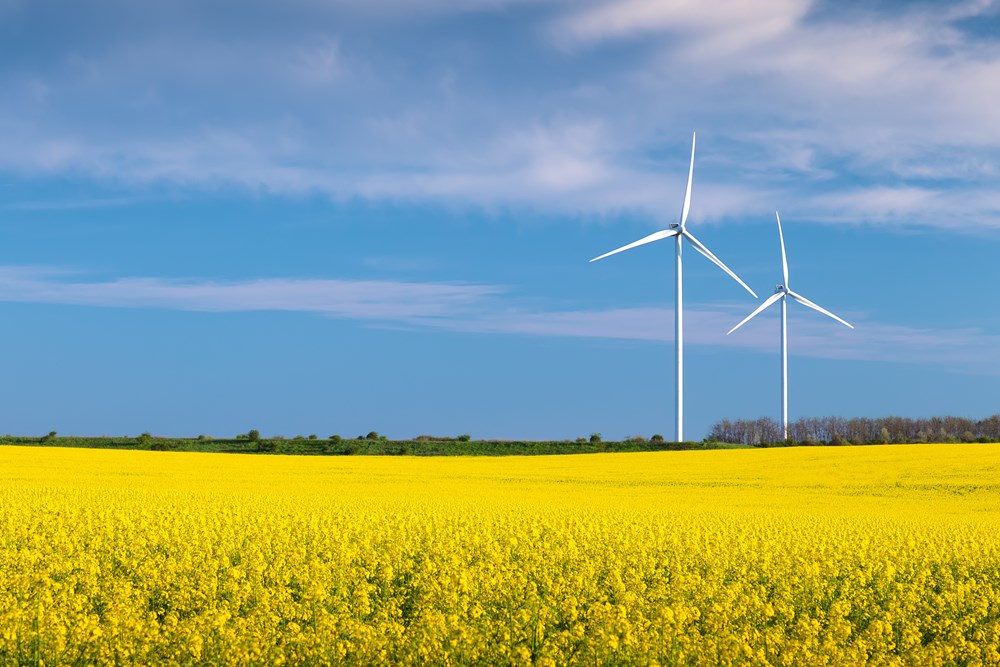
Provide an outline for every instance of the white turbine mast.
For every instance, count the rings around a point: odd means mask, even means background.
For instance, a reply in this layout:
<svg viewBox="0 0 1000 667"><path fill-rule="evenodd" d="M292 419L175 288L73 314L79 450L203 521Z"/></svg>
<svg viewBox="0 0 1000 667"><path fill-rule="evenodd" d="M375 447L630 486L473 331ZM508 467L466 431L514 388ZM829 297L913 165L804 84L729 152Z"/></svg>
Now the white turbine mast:
<svg viewBox="0 0 1000 667"><path fill-rule="evenodd" d="M695 249L715 264L742 286L757 299L757 295L742 280L687 230L686 225L690 209L696 136L693 132L690 164L685 195L679 223L670 224L668 229L656 232L634 242L589 260L594 262L626 250L662 239L675 237L675 272L676 276L675 299L675 348L676 370L676 442L683 442L683 293L682 270L682 239L686 239Z"/></svg>
<svg viewBox="0 0 1000 667"><path fill-rule="evenodd" d="M775 286L775 292L747 317L729 331L727 335L731 334L776 302L781 301L781 389L783 437L788 439L788 403L787 380L787 315L786 296L837 321L854 330L852 325L831 312L821 307L789 288L789 275L780 217L776 210L776 215L781 251L783 284Z"/></svg>

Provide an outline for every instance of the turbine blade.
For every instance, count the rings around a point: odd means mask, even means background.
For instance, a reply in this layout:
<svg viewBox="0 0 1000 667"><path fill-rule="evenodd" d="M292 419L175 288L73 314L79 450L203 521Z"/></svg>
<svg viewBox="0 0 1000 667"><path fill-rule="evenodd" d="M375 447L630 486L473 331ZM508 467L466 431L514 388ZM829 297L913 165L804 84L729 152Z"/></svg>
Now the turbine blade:
<svg viewBox="0 0 1000 667"><path fill-rule="evenodd" d="M783 279L783 283L786 290L789 288L788 284L789 278L785 247L783 239L783 235L780 220L777 210L776 214L782 258Z"/></svg>
<svg viewBox="0 0 1000 667"><path fill-rule="evenodd" d="M676 230L661 230L636 241L594 258L588 261L593 262L635 247L679 234Z"/></svg>
<svg viewBox="0 0 1000 667"><path fill-rule="evenodd" d="M728 335L734 332L757 315L776 302L785 295L781 292L777 292L766 300L748 316L738 324L731 329L727 334Z"/></svg>
<svg viewBox="0 0 1000 667"><path fill-rule="evenodd" d="M684 229L680 234L689 240L694 248L718 266L741 285L751 294L756 298L758 298L752 289L720 260L689 232Z"/></svg>
<svg viewBox="0 0 1000 667"><path fill-rule="evenodd" d="M687 220L690 208L693 176L693 169L695 154L696 133L693 131L692 140L692 147L688 178L680 223L680 227L683 231Z"/></svg>
<svg viewBox="0 0 1000 667"><path fill-rule="evenodd" d="M828 311L802 296L794 292L788 291L788 295L798 302L823 314L826 315L852 329L855 327L836 315Z"/></svg>

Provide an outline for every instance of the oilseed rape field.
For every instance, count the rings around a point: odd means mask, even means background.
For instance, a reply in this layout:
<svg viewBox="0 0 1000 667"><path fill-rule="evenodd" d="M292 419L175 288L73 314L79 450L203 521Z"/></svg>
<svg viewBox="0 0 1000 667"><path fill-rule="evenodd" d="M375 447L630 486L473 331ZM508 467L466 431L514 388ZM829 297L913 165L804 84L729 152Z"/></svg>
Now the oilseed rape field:
<svg viewBox="0 0 1000 667"><path fill-rule="evenodd" d="M0 664L315 665L431 664L600 665L1000 665L1000 445L950 445L807 448L492 458L297 457L0 447Z"/></svg>

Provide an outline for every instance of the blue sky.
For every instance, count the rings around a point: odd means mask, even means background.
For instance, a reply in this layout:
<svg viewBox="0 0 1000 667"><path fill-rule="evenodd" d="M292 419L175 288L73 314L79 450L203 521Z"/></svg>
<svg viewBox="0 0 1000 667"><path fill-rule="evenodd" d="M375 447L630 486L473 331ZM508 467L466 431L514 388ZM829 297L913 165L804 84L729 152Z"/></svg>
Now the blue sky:
<svg viewBox="0 0 1000 667"><path fill-rule="evenodd" d="M587 260L677 220L693 130L699 132L690 230L765 298L781 275L773 210L781 211L794 289L855 324L855 331L790 304L790 415L988 415L1000 411L1000 186L1000 7L996 2L876 3L623 0L331 0L162 2L0 0L0 310L4 318L0 433L232 435L256 427L266 434L460 434L507 438L573 438L600 431L606 437L673 432L673 246L660 242L590 265ZM705 259L688 252L686 264L686 436L697 439L719 418L779 416L778 320L776 310L728 337L724 333L756 306L748 294Z"/></svg>

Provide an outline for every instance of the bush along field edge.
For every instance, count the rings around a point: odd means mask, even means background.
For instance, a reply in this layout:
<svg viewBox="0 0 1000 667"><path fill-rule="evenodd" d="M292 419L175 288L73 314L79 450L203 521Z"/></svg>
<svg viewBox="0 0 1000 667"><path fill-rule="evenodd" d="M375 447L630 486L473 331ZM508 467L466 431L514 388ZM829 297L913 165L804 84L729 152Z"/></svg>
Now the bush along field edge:
<svg viewBox="0 0 1000 667"><path fill-rule="evenodd" d="M194 437L163 437L145 433L135 436L60 436L54 431L42 436L0 436L0 445L166 451L343 456L348 455L487 456L536 455L719 449L786 446L832 446L919 443L1000 442L1000 413L980 420L958 417L907 418L894 416L879 418L807 417L789 424L789 439L783 439L781 425L771 418L722 420L712 426L706 438L699 442L670 442L657 434L649 438L637 434L621 440L605 441L598 432L574 440L546 441L475 439L466 434L453 437L424 435L404 440L389 439L375 431L354 437L308 435L263 437L255 428L231 438L216 438L206 435Z"/></svg>

